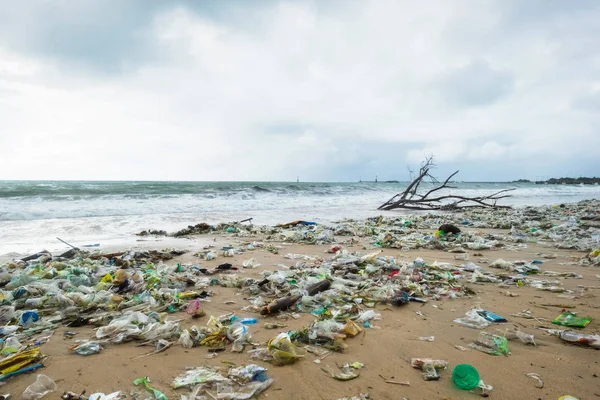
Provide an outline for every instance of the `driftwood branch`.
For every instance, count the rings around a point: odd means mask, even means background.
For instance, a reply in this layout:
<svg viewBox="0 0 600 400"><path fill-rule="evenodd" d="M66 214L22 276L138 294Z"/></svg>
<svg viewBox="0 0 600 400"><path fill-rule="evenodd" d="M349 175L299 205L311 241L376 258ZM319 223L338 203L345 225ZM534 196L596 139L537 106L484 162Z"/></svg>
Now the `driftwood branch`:
<svg viewBox="0 0 600 400"><path fill-rule="evenodd" d="M458 174L458 170L446 178L440 185L438 180L430 174L430 170L436 166L432 156L429 156L422 164L418 174L403 192L397 194L377 208L381 210L390 210L400 208L414 210L455 210L465 208L481 207L502 208L511 208L508 206L498 205L497 201L511 196L504 193L516 190L514 189L504 189L489 195L470 197L449 194L435 197L429 197L434 193L443 189L456 189L456 187L448 185L452 178ZM418 193L419 187L425 178L430 178L433 184L439 184L423 194Z"/></svg>

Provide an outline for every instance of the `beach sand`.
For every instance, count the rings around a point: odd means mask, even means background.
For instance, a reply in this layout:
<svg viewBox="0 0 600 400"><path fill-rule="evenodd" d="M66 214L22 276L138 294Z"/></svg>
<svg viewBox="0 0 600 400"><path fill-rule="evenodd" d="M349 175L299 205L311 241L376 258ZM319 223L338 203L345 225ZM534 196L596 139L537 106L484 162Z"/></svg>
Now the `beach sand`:
<svg viewBox="0 0 600 400"><path fill-rule="evenodd" d="M383 318L371 323L378 328L365 329L365 333L346 340L349 347L345 353L332 353L318 365L313 362L317 357L311 353L291 366L276 366L250 358L246 353L221 352L215 359L206 359L207 350L204 346L187 349L176 345L162 353L136 358L155 349L148 346L139 347L134 343L107 346L100 354L84 357L67 350L78 339L92 338L92 328L59 328L49 342L42 346L42 352L49 357L44 363L46 368L40 371L57 381L58 390L45 398L56 399L64 391L92 393L122 391L128 394L134 389L133 380L145 376L170 399L189 393L187 389L172 390L170 382L187 367L209 365L227 368L226 361L241 365L255 363L268 368L268 376L274 379L273 385L258 397L266 399L335 399L369 393L372 399L455 399L480 398L477 394L461 391L451 383L452 367L465 362L476 367L485 383L495 387L489 396L496 399L557 399L563 395L570 394L580 399L600 398L600 352L589 348L569 345L535 327L561 328L550 323L561 311L561 306L543 306L543 304L565 304L573 306L580 315L590 315L595 319L583 331L590 333L600 331L600 313L598 268L560 264L579 260L584 254L579 251L551 249L530 243L527 247L518 251L496 250L469 251L470 260L478 263L476 252L493 261L500 258L510 261L539 259L539 253L556 253L558 258L545 260L541 270L580 273L584 279L561 279L564 287L577 293L577 299L559 298L557 294L528 287L511 287L510 291L519 297L508 297L502 294L505 290L492 283L468 285L477 292L475 297L436 301L430 298L426 304L412 302L403 307L379 305L375 308ZM516 325L525 332L535 334L537 347L526 345L517 340L508 342L511 354L507 356L492 356L475 350L459 351L454 345L466 347L477 338L479 331L458 325L452 321L476 305L510 319L508 324L492 324L486 331L494 333ZM239 275L257 278L262 270L273 270L278 263L293 265L295 261L283 259L286 253L304 254L327 258L326 250L332 246L286 244L277 256L261 249L230 258L221 257L211 261L199 260L190 252L167 262L170 266L176 262L199 264L209 269L227 261L240 268ZM237 290L213 286L215 293L210 302L204 304L207 316L193 320L185 313L172 314L171 318L180 316L182 327L205 325L210 316L234 312L241 317L257 317L259 323L249 326L254 342L265 343L280 331L263 329L264 322L283 322L277 318L239 311L249 304ZM413 369L408 362L413 356L447 360L450 368L442 372L440 381L424 381L419 370ZM382 249L381 254L409 261L421 256L428 264L436 260L457 263L453 254L443 251ZM333 380L321 367L356 362L365 363L357 379L344 382ZM186 247L199 250L208 242L220 247L262 238L236 238L225 235L195 237L186 240ZM26 387L35 380L35 374L19 376L8 381L1 391L19 398ZM287 330L299 329L315 319L310 314L301 314L301 319L287 319ZM240 264L252 256L263 265L255 269L242 269ZM528 308L541 322L509 315ZM536 388L536 381L525 375L532 372L539 374L545 383L542 389ZM357 238L360 243L348 248L349 251L372 252L363 248L367 243ZM381 376L396 381L409 381L410 387L386 383ZM62 333L68 330L78 332L74 339L65 339ZM419 336L435 336L435 342L418 341ZM579 285L596 287L583 291ZM142 399L152 397L142 390Z"/></svg>

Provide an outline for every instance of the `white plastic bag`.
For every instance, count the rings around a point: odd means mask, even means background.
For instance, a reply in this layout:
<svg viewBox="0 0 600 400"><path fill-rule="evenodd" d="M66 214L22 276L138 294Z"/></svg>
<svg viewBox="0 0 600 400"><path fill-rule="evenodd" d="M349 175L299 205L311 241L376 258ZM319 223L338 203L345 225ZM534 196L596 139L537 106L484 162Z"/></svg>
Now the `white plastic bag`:
<svg viewBox="0 0 600 400"><path fill-rule="evenodd" d="M472 309L466 313L465 317L461 318L458 318L454 320L455 323L475 329L483 329L487 328L491 323L478 314L476 309Z"/></svg>

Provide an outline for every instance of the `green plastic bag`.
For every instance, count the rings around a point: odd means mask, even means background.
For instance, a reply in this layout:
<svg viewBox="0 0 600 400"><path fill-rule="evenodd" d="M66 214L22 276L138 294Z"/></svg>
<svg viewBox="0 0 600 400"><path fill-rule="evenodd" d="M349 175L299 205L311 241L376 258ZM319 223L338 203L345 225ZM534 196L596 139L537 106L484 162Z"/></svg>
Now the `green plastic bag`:
<svg viewBox="0 0 600 400"><path fill-rule="evenodd" d="M142 384L145 388L147 391L152 392L156 400L168 400L167 396L158 390L151 387L150 387L149 383L150 381L148 377L142 377L144 378L139 378L133 381L133 384L137 386L137 385Z"/></svg>
<svg viewBox="0 0 600 400"><path fill-rule="evenodd" d="M553 320L552 323L558 325L572 327L584 327L588 325L592 321L592 317L579 317L574 313L567 311L562 313Z"/></svg>

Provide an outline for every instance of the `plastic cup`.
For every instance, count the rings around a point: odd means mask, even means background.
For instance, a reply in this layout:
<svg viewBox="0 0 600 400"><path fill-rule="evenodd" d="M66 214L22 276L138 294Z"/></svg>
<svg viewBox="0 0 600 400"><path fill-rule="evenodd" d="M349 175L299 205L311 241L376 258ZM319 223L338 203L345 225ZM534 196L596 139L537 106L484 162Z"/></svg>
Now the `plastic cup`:
<svg viewBox="0 0 600 400"><path fill-rule="evenodd" d="M471 390L477 387L480 381L480 376L477 370L472 366L468 364L458 364L454 369L452 375L452 380L457 387L464 390Z"/></svg>

